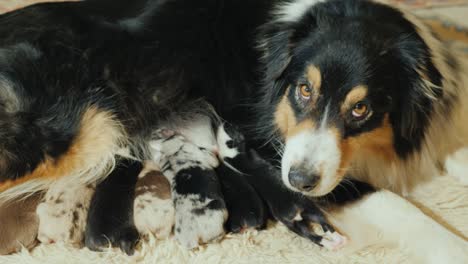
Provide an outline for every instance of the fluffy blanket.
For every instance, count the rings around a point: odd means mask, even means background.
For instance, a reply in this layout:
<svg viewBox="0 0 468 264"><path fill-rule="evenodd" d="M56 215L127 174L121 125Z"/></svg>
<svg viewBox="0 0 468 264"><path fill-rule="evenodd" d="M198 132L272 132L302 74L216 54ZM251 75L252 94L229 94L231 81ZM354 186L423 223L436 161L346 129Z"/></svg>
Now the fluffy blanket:
<svg viewBox="0 0 468 264"><path fill-rule="evenodd" d="M128 257L116 250L110 249L104 252L92 252L86 249L80 249L58 244L52 245L40 245L31 252L25 250L13 255L0 257L0 264L7 263L48 263L52 264L95 263L212 263L410 263L407 255L401 249L385 244L377 239L373 241L366 241L367 247L354 248L352 240L350 246L339 252L329 252L316 246L309 241L292 234L281 224L271 223L266 231L249 231L243 234L226 236L222 241L205 246L193 251L188 251L180 246L172 239L158 241L151 237L146 239L139 245L139 249L135 256ZM411 193L410 199L419 207L442 224L466 239L468 235L468 187L461 185L453 177L441 176L433 181L419 187ZM432 19L428 22L447 40L456 42L457 46L468 53L468 31L453 24ZM9 0L0 2L0 12L8 10L38 1L32 0ZM396 2L464 2L456 0L452 1L391 1Z"/></svg>

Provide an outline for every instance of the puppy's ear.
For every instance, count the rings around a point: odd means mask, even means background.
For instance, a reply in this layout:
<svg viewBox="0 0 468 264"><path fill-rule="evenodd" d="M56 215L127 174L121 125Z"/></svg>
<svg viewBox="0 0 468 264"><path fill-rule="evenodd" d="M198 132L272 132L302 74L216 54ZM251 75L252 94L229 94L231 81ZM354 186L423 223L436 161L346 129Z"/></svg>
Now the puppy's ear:
<svg viewBox="0 0 468 264"><path fill-rule="evenodd" d="M279 78L291 61L291 50L292 46L291 40L293 31L290 23L280 22L270 22L261 27L258 35L259 43L259 50L263 53L262 60L265 72L265 76L268 80L273 81Z"/></svg>

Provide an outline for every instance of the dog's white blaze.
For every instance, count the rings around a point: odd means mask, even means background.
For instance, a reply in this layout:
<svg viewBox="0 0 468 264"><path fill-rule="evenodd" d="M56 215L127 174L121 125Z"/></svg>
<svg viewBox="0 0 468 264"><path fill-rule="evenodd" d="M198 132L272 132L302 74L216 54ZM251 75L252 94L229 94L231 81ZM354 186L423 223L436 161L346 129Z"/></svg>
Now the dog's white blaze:
<svg viewBox="0 0 468 264"><path fill-rule="evenodd" d="M309 9L316 4L321 2L325 2L327 0L297 0L281 5L277 8L275 14L277 16L277 20L281 22L294 22L299 20L308 10Z"/></svg>
<svg viewBox="0 0 468 264"><path fill-rule="evenodd" d="M313 190L313 195L320 195L327 194L323 192L330 191L331 185L336 184L336 178L340 163L341 154L338 145L336 136L329 130L320 129L318 130L305 131L289 139L286 143L284 153L282 160L282 178L284 183L293 190L299 191L290 184L288 175L292 167L296 165L306 170L310 168L322 173L319 185Z"/></svg>
<svg viewBox="0 0 468 264"><path fill-rule="evenodd" d="M233 139L227 134L227 133L224 128L225 127L221 125L218 129L217 133L217 137L219 156L222 158L232 158L236 157L239 153L237 149L235 148L230 148L227 146L227 142Z"/></svg>

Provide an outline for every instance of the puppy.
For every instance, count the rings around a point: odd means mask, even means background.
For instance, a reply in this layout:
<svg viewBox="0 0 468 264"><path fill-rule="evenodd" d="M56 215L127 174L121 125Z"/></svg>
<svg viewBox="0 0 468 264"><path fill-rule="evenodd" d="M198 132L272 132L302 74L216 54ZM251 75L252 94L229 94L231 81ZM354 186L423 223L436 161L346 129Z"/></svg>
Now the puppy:
<svg viewBox="0 0 468 264"><path fill-rule="evenodd" d="M175 221L175 211L171 197L171 186L169 180L161 173L159 168L154 163L146 162L143 171L139 174L135 192L134 211L134 219L135 225L140 234L146 235L151 234L160 239L168 238L172 231Z"/></svg>
<svg viewBox="0 0 468 264"><path fill-rule="evenodd" d="M84 231L86 227L86 221L90 204L91 198L95 190L95 185L89 185L77 186L65 180L62 180L55 183L51 186L38 206L36 212L39 219L39 224L38 239L42 244L59 243L65 243L77 246L81 246L84 238Z"/></svg>
<svg viewBox="0 0 468 264"><path fill-rule="evenodd" d="M162 172L167 176L171 183L172 191L172 199L175 209L175 237L178 242L185 247L191 249L199 246L199 243L205 243L219 238L224 235L224 223L227 218L227 212L220 185L214 169L219 165L218 160L214 153L206 149L200 147L190 142L183 136L172 131L165 129L157 131L155 139L150 143L155 161L162 165Z"/></svg>
<svg viewBox="0 0 468 264"><path fill-rule="evenodd" d="M39 225L39 219L35 212L38 204L41 200L42 194L32 194L34 195L13 202L0 205L0 255L10 254L18 251L23 247L30 249L36 245Z"/></svg>
<svg viewBox="0 0 468 264"><path fill-rule="evenodd" d="M117 157L117 162L116 166L109 176L102 182L98 184L92 197L88 215L86 222L85 237L85 245L92 250L99 250L109 245L116 246L129 255L134 254L134 248L139 239L139 234L134 223L134 203L136 183L139 175L142 169L142 163L125 157Z"/></svg>

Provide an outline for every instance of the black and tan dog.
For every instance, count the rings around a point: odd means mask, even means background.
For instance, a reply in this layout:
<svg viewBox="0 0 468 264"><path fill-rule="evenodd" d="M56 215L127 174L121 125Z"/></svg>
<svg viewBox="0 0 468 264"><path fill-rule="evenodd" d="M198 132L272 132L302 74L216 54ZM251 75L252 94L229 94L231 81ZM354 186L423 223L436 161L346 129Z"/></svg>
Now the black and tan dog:
<svg viewBox="0 0 468 264"><path fill-rule="evenodd" d="M264 200L275 217L299 234L320 241L307 227L321 213L307 197L325 195L336 188L343 179L355 179L367 182L377 187L406 192L423 178L438 174L448 156L466 144L468 134L465 123L466 75L463 64L425 25L409 14L384 5L365 0L331 1L306 0L276 1L259 0L242 2L232 0L172 1L155 0L123 1L92 0L83 2L36 5L0 16L0 103L0 166L2 199L13 199L25 193L45 189L57 178L68 177L80 183L96 182L106 177L116 161L115 156L124 150L130 155L141 160L152 159L149 145L151 134L173 112L178 112L199 97L207 100L223 118L244 128L249 148L255 148L268 160L281 159L281 173L265 165L257 177L245 177ZM358 206L367 220L379 229L400 234L396 238L419 256L433 262L467 260L467 242L444 229L396 195L384 191L368 196ZM411 244L417 238L425 243Z"/></svg>

